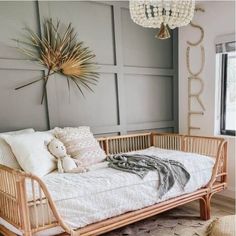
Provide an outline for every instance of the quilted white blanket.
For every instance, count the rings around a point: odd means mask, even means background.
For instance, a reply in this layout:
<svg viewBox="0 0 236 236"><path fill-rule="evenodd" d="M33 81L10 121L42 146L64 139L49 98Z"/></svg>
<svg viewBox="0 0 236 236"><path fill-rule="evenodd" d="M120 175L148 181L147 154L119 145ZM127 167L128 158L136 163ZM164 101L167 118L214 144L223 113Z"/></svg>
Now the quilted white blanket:
<svg viewBox="0 0 236 236"><path fill-rule="evenodd" d="M206 185L210 179L214 162L212 158L191 153L186 153L177 151L167 150L152 147L148 149L136 152L135 153L150 155L155 155L162 158L167 158L181 162L185 166L191 177L184 190L176 183L171 190L160 199L158 192L158 174L154 171L149 172L147 176L143 179L134 174L120 171L103 166L93 171L81 174L65 174L51 173L43 178L61 215L67 224L74 228L79 228L98 221L130 211L137 210L170 198L178 196L182 194L192 192Z"/></svg>

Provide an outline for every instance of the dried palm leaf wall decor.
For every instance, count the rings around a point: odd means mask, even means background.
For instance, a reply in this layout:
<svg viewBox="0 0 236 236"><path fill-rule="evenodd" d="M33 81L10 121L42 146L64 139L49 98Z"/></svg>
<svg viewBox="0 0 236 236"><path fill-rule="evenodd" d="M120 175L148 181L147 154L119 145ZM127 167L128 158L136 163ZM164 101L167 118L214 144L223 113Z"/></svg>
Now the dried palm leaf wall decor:
<svg viewBox="0 0 236 236"><path fill-rule="evenodd" d="M70 23L64 30L59 21L55 25L51 19L46 19L43 24L43 31L42 36L34 32L30 28L25 28L25 40L17 40L19 50L29 58L38 62L46 68L47 72L44 77L40 78L22 86L15 88L17 90L35 83L41 80L44 82L41 104L42 104L45 96L47 83L50 77L54 74L62 74L67 80L68 87L70 90L70 82L71 80L74 84L83 95L83 88L93 91L91 85L96 85L99 74L96 71L96 65L93 61L95 56L89 48L84 46L84 43L77 40L77 35L74 29Z"/></svg>

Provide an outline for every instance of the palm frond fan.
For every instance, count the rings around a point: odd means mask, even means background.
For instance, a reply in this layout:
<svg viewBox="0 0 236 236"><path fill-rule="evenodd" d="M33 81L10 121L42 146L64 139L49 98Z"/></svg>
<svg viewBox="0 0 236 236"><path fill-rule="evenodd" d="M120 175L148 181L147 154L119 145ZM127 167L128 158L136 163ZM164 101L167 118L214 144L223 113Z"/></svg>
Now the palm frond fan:
<svg viewBox="0 0 236 236"><path fill-rule="evenodd" d="M47 72L45 76L15 89L17 90L42 80L44 81L43 92L41 103L42 104L45 96L46 88L50 76L56 73L60 74L66 77L69 90L71 80L84 96L83 88L93 91L91 85L96 85L99 74L96 71L96 65L93 60L95 56L89 49L90 48L84 46L84 43L77 40L77 36L71 23L63 31L59 20L55 25L51 19L44 20L43 29L43 36L39 35L28 28L25 28L25 40L16 40L19 44L18 49L24 54L33 60L35 60L47 68Z"/></svg>

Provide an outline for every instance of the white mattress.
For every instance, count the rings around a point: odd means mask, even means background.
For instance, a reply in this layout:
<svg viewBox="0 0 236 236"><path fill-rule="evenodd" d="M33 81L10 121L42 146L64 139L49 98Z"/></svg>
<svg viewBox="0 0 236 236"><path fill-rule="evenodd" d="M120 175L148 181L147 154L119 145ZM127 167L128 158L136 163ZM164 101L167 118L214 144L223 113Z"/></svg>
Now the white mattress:
<svg viewBox="0 0 236 236"><path fill-rule="evenodd" d="M60 174L56 172L51 173L43 178L43 180L47 186L56 205L59 212L66 223L71 227L75 229L127 212L143 208L154 204L183 194L192 192L206 185L210 181L214 161L212 158L196 154L162 149L152 147L148 149L136 152L135 153L150 155L155 155L159 157L172 159L181 162L189 172L191 177L184 190L177 184L165 195L160 200L158 190L158 174L154 171L149 172L143 180L137 175L130 173L124 172L106 167L101 167L98 169L81 174ZM36 235L52 235L56 232L47 231L47 234L39 233Z"/></svg>

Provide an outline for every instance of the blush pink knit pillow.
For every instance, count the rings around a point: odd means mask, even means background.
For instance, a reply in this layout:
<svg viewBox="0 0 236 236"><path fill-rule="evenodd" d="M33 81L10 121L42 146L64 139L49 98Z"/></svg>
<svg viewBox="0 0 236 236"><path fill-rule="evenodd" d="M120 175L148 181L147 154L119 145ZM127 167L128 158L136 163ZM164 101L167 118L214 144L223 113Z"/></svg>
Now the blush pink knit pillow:
<svg viewBox="0 0 236 236"><path fill-rule="evenodd" d="M75 128L71 127L61 128L56 128L54 129L54 133L55 137L62 141L64 144L66 148L67 152L71 157L76 159L80 161L83 166L88 166L103 161L106 157L105 153L101 148L97 140L96 140L91 132L89 127L85 126L80 126L82 127Z"/></svg>

